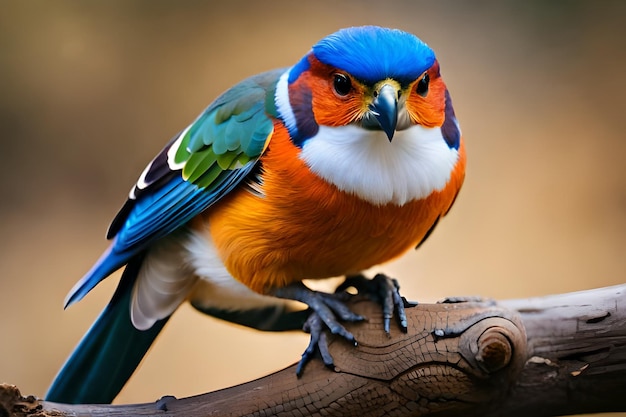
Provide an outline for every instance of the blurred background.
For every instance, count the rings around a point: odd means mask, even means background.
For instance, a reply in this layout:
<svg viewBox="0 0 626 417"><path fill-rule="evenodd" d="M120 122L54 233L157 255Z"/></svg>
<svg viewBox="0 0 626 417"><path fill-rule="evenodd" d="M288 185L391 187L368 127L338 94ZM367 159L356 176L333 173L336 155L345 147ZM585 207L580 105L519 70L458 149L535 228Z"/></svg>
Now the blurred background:
<svg viewBox="0 0 626 417"><path fill-rule="evenodd" d="M467 180L453 210L425 245L396 262L375 269L399 277L405 297L431 302L449 295L480 295L499 299L529 297L624 283L626 235L626 140L623 123L626 118L626 1L318 1L226 2L184 1L1 1L0 17L0 230L4 239L0 253L0 381L17 384L24 393L42 396L63 361L111 296L119 275L107 279L80 303L63 312L62 305L66 293L106 248L105 230L147 161L221 92L246 77L265 70L294 64L317 40L342 27L367 24L397 27L416 34L436 50L466 140L468 156ZM260 333L216 321L184 306L174 316L137 373L116 402L149 402L165 394L181 397L218 389L256 378L296 362L307 343L306 335Z"/></svg>

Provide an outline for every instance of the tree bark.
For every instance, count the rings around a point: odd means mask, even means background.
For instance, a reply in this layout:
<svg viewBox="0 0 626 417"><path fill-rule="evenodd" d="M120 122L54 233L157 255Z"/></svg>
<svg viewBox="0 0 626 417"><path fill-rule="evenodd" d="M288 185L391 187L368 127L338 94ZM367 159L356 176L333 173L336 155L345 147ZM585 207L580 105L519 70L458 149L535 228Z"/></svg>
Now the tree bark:
<svg viewBox="0 0 626 417"><path fill-rule="evenodd" d="M582 292L537 298L490 302L451 300L437 304L424 304L408 309L409 331L405 334L394 328L389 337L383 333L381 309L372 302L354 297L350 306L357 312L370 318L368 322L347 325L359 342L357 348L340 339L330 337L330 351L335 361L335 370L328 370L318 360L308 365L302 378L296 378L294 365L276 373L241 385L189 398L164 397L155 403L128 405L67 405L40 401L33 397L23 398L15 386L0 386L0 416L225 416L322 416L506 416L511 417L532 415L537 417L610 411L626 411L626 284Z"/></svg>

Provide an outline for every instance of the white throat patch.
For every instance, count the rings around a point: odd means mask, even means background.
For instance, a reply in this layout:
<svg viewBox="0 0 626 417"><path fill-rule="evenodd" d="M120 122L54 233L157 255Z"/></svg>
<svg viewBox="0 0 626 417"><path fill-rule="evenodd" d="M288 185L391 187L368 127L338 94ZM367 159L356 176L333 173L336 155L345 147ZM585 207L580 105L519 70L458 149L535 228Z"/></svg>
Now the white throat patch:
<svg viewBox="0 0 626 417"><path fill-rule="evenodd" d="M340 127L319 126L318 134L304 142L301 157L313 172L345 192L351 193L373 204L380 205L391 203L402 205L413 200L425 198L433 192L444 188L458 159L458 151L448 146L443 137L440 128L428 128L418 125L396 132L391 143L382 131L364 129L354 124Z"/></svg>

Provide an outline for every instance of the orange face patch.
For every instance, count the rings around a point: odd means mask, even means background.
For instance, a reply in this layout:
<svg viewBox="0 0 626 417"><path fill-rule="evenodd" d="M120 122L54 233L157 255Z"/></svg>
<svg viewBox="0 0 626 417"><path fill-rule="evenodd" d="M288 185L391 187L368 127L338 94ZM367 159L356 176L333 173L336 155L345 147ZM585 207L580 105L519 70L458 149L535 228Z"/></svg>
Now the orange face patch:
<svg viewBox="0 0 626 417"><path fill-rule="evenodd" d="M300 83L304 84L311 92L313 113L317 124L329 126L344 126L362 117L364 113L368 111L369 102L365 98L371 96L371 92L364 86L349 75L330 66L323 64L314 58L310 57L310 67L294 84L292 88L301 88ZM351 87L349 92L344 95L337 93L334 84L336 75L345 76Z"/></svg>
<svg viewBox="0 0 626 417"><path fill-rule="evenodd" d="M435 64L410 86L406 104L406 108L412 121L426 127L434 127L443 125L445 115L445 95L446 87L439 73L439 64L435 60ZM418 83L427 75L430 79L427 93L423 95L418 93Z"/></svg>
<svg viewBox="0 0 626 417"><path fill-rule="evenodd" d="M299 77L290 88L297 89L306 89L310 93L304 96L311 97L311 109L317 125L336 126L344 126L362 118L368 110L373 98L373 87L365 86L350 75L331 66L322 63L313 57L309 57L310 68ZM434 127L443 125L445 111L445 93L446 87L439 73L439 65L436 60L434 65L402 92L407 95L406 108L412 122L427 127ZM336 89L335 80L338 76L346 79L349 84L349 90L344 94ZM418 92L418 85L425 76L429 77L428 90L425 95Z"/></svg>

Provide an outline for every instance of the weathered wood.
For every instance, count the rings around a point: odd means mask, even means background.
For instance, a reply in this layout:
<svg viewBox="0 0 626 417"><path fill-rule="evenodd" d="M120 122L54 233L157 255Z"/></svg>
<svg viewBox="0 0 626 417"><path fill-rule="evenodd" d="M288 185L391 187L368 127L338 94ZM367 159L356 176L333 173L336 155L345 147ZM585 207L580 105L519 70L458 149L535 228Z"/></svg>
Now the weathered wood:
<svg viewBox="0 0 626 417"><path fill-rule="evenodd" d="M497 303L465 302L421 305L408 309L409 332L405 334L393 328L390 338L383 333L380 309L371 302L356 299L351 302L354 310L371 318L368 322L349 326L361 344L356 348L339 339L331 340L330 350L335 359L335 371L324 368L318 360L309 365L301 379L295 377L295 365L257 380L223 390L178 400L172 397L164 397L156 403L129 405L63 405L21 397L16 389L9 386L0 387L0 415L33 416L229 416L268 415L291 416L309 415L408 416L548 416L607 411L626 411L626 285L533 299L510 300Z"/></svg>
<svg viewBox="0 0 626 417"><path fill-rule="evenodd" d="M512 394L500 405L511 411L506 414L512 417L533 415L538 417L547 416L618 411L626 411L626 285L540 298L503 301L499 305L519 311L529 339L529 359Z"/></svg>

